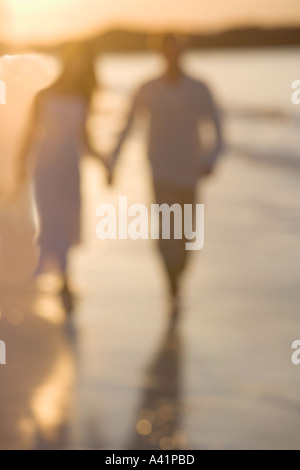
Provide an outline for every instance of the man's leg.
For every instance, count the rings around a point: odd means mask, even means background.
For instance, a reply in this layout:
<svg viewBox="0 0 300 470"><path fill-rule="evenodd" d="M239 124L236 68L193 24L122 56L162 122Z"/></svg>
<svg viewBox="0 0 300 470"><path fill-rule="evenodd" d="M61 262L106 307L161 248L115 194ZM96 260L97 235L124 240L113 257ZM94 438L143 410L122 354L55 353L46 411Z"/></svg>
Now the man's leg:
<svg viewBox="0 0 300 470"><path fill-rule="evenodd" d="M182 218L181 222L182 226L182 239L174 239L174 220L172 215L171 222L170 239L162 239L162 217L160 213L159 225L160 229L160 235L158 245L161 257L163 261L166 272L168 278L172 303L172 311L173 315L178 315L178 297L181 277L186 267L188 257L190 252L186 250L186 243L187 241L184 235L184 221L183 217L184 211L184 204L192 204L195 208L195 189L187 190L162 183L154 182L154 188L157 205L166 204L170 206L174 204L180 204L182 211Z"/></svg>

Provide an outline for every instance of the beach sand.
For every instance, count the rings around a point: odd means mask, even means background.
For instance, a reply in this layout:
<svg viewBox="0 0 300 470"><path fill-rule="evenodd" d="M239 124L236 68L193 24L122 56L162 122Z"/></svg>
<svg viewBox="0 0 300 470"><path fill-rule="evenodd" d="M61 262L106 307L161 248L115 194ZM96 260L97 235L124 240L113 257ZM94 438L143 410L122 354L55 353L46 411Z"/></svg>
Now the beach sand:
<svg viewBox="0 0 300 470"><path fill-rule="evenodd" d="M72 316L66 316L58 297L48 293L37 296L32 288L1 297L0 339L5 340L7 348L7 365L0 366L0 449L125 449L132 448L247 449L300 449L299 409L300 366L292 365L292 341L300 338L299 311L300 259L299 170L252 161L230 153L220 164L216 176L207 181L202 189L205 196L205 249L195 254L185 280L182 319L177 333L168 333L168 317L161 266L152 241L98 241L95 236L97 203L108 202L129 191L133 199L142 193L142 202L148 198L144 179L138 180L133 191L121 165L118 189L96 189L85 196L84 227L84 243L71 256L72 273L78 296ZM101 175L86 167L84 188L101 180Z"/></svg>

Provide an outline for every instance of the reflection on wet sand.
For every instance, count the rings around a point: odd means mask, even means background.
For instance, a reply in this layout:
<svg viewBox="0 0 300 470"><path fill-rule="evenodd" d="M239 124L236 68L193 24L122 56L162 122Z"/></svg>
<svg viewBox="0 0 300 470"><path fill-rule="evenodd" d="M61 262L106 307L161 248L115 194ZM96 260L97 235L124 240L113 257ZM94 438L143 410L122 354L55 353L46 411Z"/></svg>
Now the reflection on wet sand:
<svg viewBox="0 0 300 470"><path fill-rule="evenodd" d="M181 382L182 348L181 339L179 333L172 330L167 332L164 337L159 349L149 367L147 367L144 380L141 403L138 409L136 418L135 429L129 445L129 449L160 449L164 450L181 449L186 449L188 445L187 438L181 428Z"/></svg>
<svg viewBox="0 0 300 470"><path fill-rule="evenodd" d="M54 297L48 300L47 309L41 309L42 303L34 288L31 287L21 291L14 290L1 292L1 335L5 340L8 347L7 359L8 365L1 368L1 391L0 420L2 425L0 431L1 449L30 449L61 448L67 441L66 429L71 410L75 375L74 344L72 344L74 337L67 334L67 325L57 321L62 314L61 305Z"/></svg>
<svg viewBox="0 0 300 470"><path fill-rule="evenodd" d="M72 400L72 387L74 380L74 366L72 356L67 352L60 355L46 379L40 386L36 388L31 401L31 407L33 416L33 420L39 432L39 447L41 446L41 442L48 443L54 442L57 446L57 442L61 440L62 433Z"/></svg>
<svg viewBox="0 0 300 470"><path fill-rule="evenodd" d="M76 295L69 289L62 289L62 279L58 276L50 274L44 274L46 275L39 276L37 280L37 286L39 290L39 295L36 296L34 304L34 308L36 315L43 317L52 323L59 324L64 323L67 317L72 314L76 306Z"/></svg>

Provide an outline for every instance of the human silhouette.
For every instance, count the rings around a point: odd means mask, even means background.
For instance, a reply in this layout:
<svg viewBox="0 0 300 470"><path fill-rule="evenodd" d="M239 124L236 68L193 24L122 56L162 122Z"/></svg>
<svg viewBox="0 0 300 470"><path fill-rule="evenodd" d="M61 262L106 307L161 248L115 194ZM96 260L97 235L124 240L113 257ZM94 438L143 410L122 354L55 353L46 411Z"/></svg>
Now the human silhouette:
<svg viewBox="0 0 300 470"><path fill-rule="evenodd" d="M150 161L155 198L158 204L166 203L170 206L176 203L181 205L182 209L185 204L191 204L195 208L197 182L202 178L212 173L222 146L222 137L220 120L218 111L210 90L204 83L189 76L184 72L181 63L183 48L182 41L173 34L169 34L164 37L162 44L162 50L166 63L165 72L160 76L142 85L136 93L133 100L126 124L112 153L110 161L110 178L112 182L113 170L125 140L134 122L136 115L146 115L149 120L148 147L148 156ZM171 231L171 239L164 239L160 236L158 245L169 283L171 306L171 321L176 324L179 314L179 302L180 282L187 263L188 253L186 249L186 238L176 239ZM201 127L213 129L213 141L208 145L201 138Z"/></svg>
<svg viewBox="0 0 300 470"><path fill-rule="evenodd" d="M65 54L63 70L59 78L49 87L41 91L36 98L29 128L22 147L19 164L20 168L20 180L27 176L29 166L33 166L35 193L40 223L40 230L39 241L41 252L39 267L36 274L51 270L59 271L64 279L62 293L66 297L70 291L68 282L67 261L69 250L80 241L80 208L81 204L80 185L80 159L83 152L96 156L102 161L100 155L91 145L86 126L94 90L96 86L96 79L94 69L93 56L88 48L81 45L74 45L68 48Z"/></svg>

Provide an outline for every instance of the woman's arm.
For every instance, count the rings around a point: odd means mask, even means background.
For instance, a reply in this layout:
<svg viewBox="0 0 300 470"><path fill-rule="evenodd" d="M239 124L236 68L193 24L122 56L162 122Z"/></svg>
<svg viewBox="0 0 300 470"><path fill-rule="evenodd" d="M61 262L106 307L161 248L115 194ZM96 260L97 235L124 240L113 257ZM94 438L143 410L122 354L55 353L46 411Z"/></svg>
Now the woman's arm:
<svg viewBox="0 0 300 470"><path fill-rule="evenodd" d="M29 117L26 130L25 135L21 144L19 154L16 163L16 180L17 186L20 186L23 182L29 178L29 168L28 170L29 162L29 157L32 146L36 136L38 123L38 118L40 106L40 96L37 96L32 106Z"/></svg>
<svg viewBox="0 0 300 470"><path fill-rule="evenodd" d="M81 140L83 147L83 151L85 155L88 155L93 157L99 162L104 165L107 170L107 162L105 158L95 147L93 142L92 141L89 130L88 125L88 118L91 113L91 99L90 101L87 108L85 123L84 121L81 131Z"/></svg>
<svg viewBox="0 0 300 470"><path fill-rule="evenodd" d="M219 112L215 106L212 110L210 118L210 122L214 132L214 143L212 147L209 152L205 156L204 171L204 175L210 175L213 171L216 163L222 151L223 147L223 138L221 122L220 116Z"/></svg>
<svg viewBox="0 0 300 470"><path fill-rule="evenodd" d="M136 93L133 98L125 121L125 125L119 134L117 142L111 153L108 163L109 177L109 181L112 182L113 174L114 169L120 153L134 123L136 115L141 107L143 106L144 98L143 87L141 87Z"/></svg>

